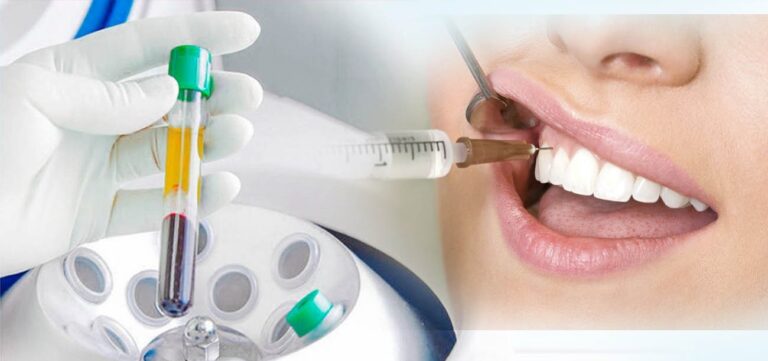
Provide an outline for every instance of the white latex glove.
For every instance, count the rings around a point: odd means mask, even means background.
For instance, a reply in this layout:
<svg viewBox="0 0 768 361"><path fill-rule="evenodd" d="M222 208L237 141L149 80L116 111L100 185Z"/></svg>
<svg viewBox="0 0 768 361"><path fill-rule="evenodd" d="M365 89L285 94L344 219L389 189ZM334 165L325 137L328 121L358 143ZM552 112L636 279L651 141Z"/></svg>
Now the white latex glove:
<svg viewBox="0 0 768 361"><path fill-rule="evenodd" d="M257 22L247 14L232 12L209 12L184 16L137 21L101 31L80 39L28 54L9 66L0 68L0 275L18 272L63 254L76 245L108 236L159 229L162 216L162 190L120 190L126 182L160 172L164 169L166 128L146 128L170 110L178 95L177 82L167 74L127 82L120 80L167 63L171 48L184 44L200 45L215 54L231 53L247 47L255 41L260 30ZM262 89L257 81L244 74L215 72L215 89L208 103L211 116L205 135L205 161L215 160L240 150L252 136L253 128L249 121L233 113L252 111L262 100ZM218 173L203 177L201 212L203 216L230 202L240 190L239 180L230 173Z"/></svg>

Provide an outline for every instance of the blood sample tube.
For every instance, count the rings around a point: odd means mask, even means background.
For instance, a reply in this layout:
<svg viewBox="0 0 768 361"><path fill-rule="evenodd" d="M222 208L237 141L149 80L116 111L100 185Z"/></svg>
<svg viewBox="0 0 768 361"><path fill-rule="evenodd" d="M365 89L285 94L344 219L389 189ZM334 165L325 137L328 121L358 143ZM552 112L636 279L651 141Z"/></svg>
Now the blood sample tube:
<svg viewBox="0 0 768 361"><path fill-rule="evenodd" d="M204 132L208 116L206 102L212 91L211 56L207 50L193 45L183 45L173 49L171 53L168 72L179 83L179 93L176 103L167 116L167 140L164 189L164 217L162 223L158 294L158 304L161 311L169 317L180 317L186 314L192 304L195 262L198 231L198 205L201 187L201 161L203 154Z"/></svg>

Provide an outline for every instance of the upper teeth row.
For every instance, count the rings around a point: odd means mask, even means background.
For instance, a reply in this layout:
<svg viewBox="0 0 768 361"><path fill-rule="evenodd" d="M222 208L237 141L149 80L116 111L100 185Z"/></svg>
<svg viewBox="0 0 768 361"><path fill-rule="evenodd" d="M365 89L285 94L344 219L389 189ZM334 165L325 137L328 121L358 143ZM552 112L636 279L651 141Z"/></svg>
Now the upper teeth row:
<svg viewBox="0 0 768 361"><path fill-rule="evenodd" d="M597 156L583 148L579 148L571 157L563 148L538 152L535 168L535 178L542 183L550 183L554 185L560 185L566 190L580 195L591 196L608 201L627 202L631 198L644 203L656 203L660 197L664 204L671 208L681 208L690 204L699 212L705 211L709 206L698 200L685 196L667 187L640 176L635 175L609 162L605 162L600 168ZM549 147L546 143L541 147Z"/></svg>

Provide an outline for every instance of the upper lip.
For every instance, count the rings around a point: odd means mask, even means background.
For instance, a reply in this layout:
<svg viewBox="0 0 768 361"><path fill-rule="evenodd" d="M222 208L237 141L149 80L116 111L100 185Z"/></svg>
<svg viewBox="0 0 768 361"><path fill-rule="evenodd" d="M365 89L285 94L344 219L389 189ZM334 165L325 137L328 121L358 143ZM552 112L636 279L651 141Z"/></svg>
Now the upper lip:
<svg viewBox="0 0 768 361"><path fill-rule="evenodd" d="M526 107L544 123L568 135L602 158L630 171L668 187L680 193L701 200L716 210L714 202L689 175L664 155L644 144L616 130L598 125L576 118L570 110L542 86L514 70L504 68L492 72L489 77L497 93Z"/></svg>

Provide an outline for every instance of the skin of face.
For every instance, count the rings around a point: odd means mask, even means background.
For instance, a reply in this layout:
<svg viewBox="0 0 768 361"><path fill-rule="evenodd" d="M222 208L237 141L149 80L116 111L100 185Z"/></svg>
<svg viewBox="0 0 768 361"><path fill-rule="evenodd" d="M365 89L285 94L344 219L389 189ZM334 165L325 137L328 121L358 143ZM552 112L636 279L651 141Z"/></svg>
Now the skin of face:
<svg viewBox="0 0 768 361"><path fill-rule="evenodd" d="M502 68L515 69L544 87L551 94L591 122L620 131L662 153L683 170L718 204L718 217L704 237L694 237L649 263L586 279L548 274L522 262L504 240L494 200L493 172L488 165L455 170L439 182L439 204L447 278L458 329L599 328L764 328L768 325L768 164L764 157L768 139L768 16L736 16L662 16L546 17L476 16L457 19L458 25L487 74ZM430 74L430 113L432 125L448 133L453 140L461 136L485 137L466 122L463 111L478 88L447 35L436 40L438 48Z"/></svg>

